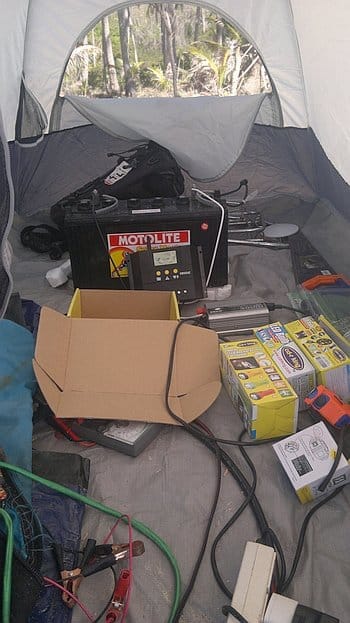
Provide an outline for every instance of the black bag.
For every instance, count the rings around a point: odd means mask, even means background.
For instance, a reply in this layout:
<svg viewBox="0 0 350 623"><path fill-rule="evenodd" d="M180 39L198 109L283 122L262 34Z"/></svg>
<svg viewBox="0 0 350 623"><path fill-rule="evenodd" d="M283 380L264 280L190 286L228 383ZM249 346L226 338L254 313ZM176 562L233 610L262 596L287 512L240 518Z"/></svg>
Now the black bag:
<svg viewBox="0 0 350 623"><path fill-rule="evenodd" d="M90 199L93 190L97 190L100 195L109 195L119 199L165 197L175 197L181 195L184 191L184 179L180 168L170 152L153 141L149 141L146 145L142 146L125 156L119 156L117 164L105 174L95 179L58 202L51 209L51 219L62 228L64 220L64 213L66 208L74 205L85 199ZM108 154L114 156L119 154Z"/></svg>
<svg viewBox="0 0 350 623"><path fill-rule="evenodd" d="M119 199L137 198L170 197L182 195L184 188L184 180L180 169L170 152L152 141L135 151L131 158L119 158L118 164L95 186L99 193L113 196Z"/></svg>

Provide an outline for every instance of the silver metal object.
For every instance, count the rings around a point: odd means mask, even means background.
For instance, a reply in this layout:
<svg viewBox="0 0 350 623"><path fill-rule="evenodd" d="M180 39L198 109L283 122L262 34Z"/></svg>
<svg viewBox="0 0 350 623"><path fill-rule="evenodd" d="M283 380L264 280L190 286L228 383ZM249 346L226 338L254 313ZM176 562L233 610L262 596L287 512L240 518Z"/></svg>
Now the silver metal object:
<svg viewBox="0 0 350 623"><path fill-rule="evenodd" d="M268 242L263 239L252 239L248 240L240 239L232 239L228 238L228 244L233 244L250 246L263 247L271 248L276 249L289 249L289 243L275 242Z"/></svg>

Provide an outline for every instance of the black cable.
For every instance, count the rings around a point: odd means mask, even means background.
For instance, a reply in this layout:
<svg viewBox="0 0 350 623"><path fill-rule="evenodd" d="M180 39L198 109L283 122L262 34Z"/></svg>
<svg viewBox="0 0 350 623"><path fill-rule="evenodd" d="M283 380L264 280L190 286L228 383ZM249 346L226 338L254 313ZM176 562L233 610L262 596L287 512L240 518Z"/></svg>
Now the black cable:
<svg viewBox="0 0 350 623"><path fill-rule="evenodd" d="M116 265L112 256L108 248L106 241L96 214L95 201L99 197L98 193L95 189L92 194L91 201L91 207L92 213L96 227L105 250L108 256L108 260L112 263L114 269L123 287L126 291L128 289L125 283L123 278L121 276L119 269Z"/></svg>
<svg viewBox="0 0 350 623"><path fill-rule="evenodd" d="M344 487L344 486L334 490L331 494L324 498L313 507L305 517L301 528L299 536L295 555L293 561L290 573L283 584L279 590L280 593L283 593L287 590L293 579L298 565L300 560L304 543L307 527L311 518L317 511L320 508L340 493Z"/></svg>
<svg viewBox="0 0 350 623"><path fill-rule="evenodd" d="M277 584L282 585L282 578L284 581L285 575L285 563L282 548L276 536L268 524L263 510L254 492L250 500L250 504L261 535L269 534L272 536L270 545L274 547L280 555L281 561L281 570L283 570L284 575L280 573L281 581ZM220 447L220 455L222 463L225 466L236 481L245 496L249 495L251 491L251 486L242 472L229 455ZM203 436L197 431L198 435L196 435L195 430L189 430L190 434L199 439L214 453L213 443L209 442L209 437Z"/></svg>
<svg viewBox="0 0 350 623"><path fill-rule="evenodd" d="M115 570L114 567L110 567L114 577L114 583L113 590L112 594L107 603L104 607L103 609L94 620L93 623L97 623L101 620L103 616L107 611L111 604L113 600L114 594L117 586L118 578Z"/></svg>
<svg viewBox="0 0 350 623"><path fill-rule="evenodd" d="M225 192L226 193L220 193L220 198L238 192L242 187L243 186L245 187L245 191L243 199L238 205L242 204L246 199L248 194L248 182L246 179L242 180L241 180L238 187Z"/></svg>
<svg viewBox="0 0 350 623"><path fill-rule="evenodd" d="M174 616L173 623L178 623L184 608L193 589L198 573L207 545L210 531L216 510L221 488L221 461L219 448L216 449L217 465L217 483L212 506L208 520L202 543L191 577L186 589L183 594Z"/></svg>
<svg viewBox="0 0 350 623"><path fill-rule="evenodd" d="M175 350L177 334L186 319L179 322L175 330L170 351L168 372L166 384L165 402L168 413L186 429L193 436L204 444L209 450L217 455L218 449L217 442L217 438L205 435L193 425L189 424L176 415L172 410L169 403L170 390L174 361ZM221 462L225 465L240 487L246 497L251 493L251 486L247 479L229 455L221 448L219 448ZM261 506L254 493L250 501L253 512L261 533L272 532L268 524ZM239 442L232 442L236 445L252 445L251 443ZM261 440L266 443L268 440ZM229 440L222 440L225 442Z"/></svg>
<svg viewBox="0 0 350 623"><path fill-rule="evenodd" d="M301 528L296 552L291 571L287 579L285 579L286 575L285 561L282 548L277 537L268 525L266 518L260 504L252 490L252 486L230 456L220 447L220 456L222 463L226 466L241 488L246 497L249 497L249 503L251 506L262 536L270 536L271 544L279 554L281 565L279 576L278 585L281 592L286 590L295 574L301 555L307 527L311 518L316 511L339 493L341 489L337 489L331 494L317 504L305 518ZM166 387L166 402L169 413L173 418L183 425L183 427L195 437L203 442L212 452L217 453L216 444L220 442L239 446L241 448L252 445L259 445L277 440L260 440L253 442L232 441L209 436L202 433L194 426L187 423L177 416L172 410L169 403L169 392L172 374L177 333L185 319L179 323L175 331L170 355L168 377Z"/></svg>
<svg viewBox="0 0 350 623"><path fill-rule="evenodd" d="M319 491L324 492L329 484L339 464L343 451L345 434L348 428L349 427L345 426L340 430L340 434L338 440L338 445L336 455L333 462L331 469L318 488Z"/></svg>
<svg viewBox="0 0 350 623"><path fill-rule="evenodd" d="M201 324L204 315L199 315L196 317L182 318L177 325L174 333L169 356L169 364L165 392L165 397L166 409L171 417L185 428L188 432L193 433L199 438L213 442L231 445L239 447L247 447L264 445L270 443L275 443L285 438L286 436L265 439L255 440L247 442L243 441L223 439L213 436L213 437L203 434L192 424L188 423L180 417L175 414L171 407L169 402L170 392L170 388L172 377L173 368L177 335L182 325L188 322L192 322L195 324Z"/></svg>
<svg viewBox="0 0 350 623"><path fill-rule="evenodd" d="M304 314L308 311L305 309L298 308L281 304L276 304L267 302L263 302L267 307L269 311L276 311L274 310L284 309L292 311L300 314Z"/></svg>
<svg viewBox="0 0 350 623"><path fill-rule="evenodd" d="M251 488L249 493L243 502L224 526L215 538L211 548L211 564L215 580L224 594L231 599L232 597L232 593L226 586L219 572L216 557L216 550L219 543L223 536L238 519L245 509L250 503L255 492L257 483L257 475L255 467L249 456L243 448L239 448L250 467L253 475L253 480L251 484ZM239 436L241 437L245 431Z"/></svg>
<svg viewBox="0 0 350 623"><path fill-rule="evenodd" d="M211 564L214 576L221 590L231 599L233 595L226 586L218 570L216 558L216 549L219 542L227 531L238 519L248 505L250 504L255 493L257 481L257 472L254 464L245 450L241 446L240 451L249 467L253 476L253 480L251 484L251 489L245 500L222 529L215 539L211 549ZM276 567L277 587L281 586L285 580L286 572L286 565L283 551L280 543L274 531L267 525L257 542L263 543L274 548L279 556L279 562L276 558ZM243 430L239 439L245 434L245 430Z"/></svg>
<svg viewBox="0 0 350 623"><path fill-rule="evenodd" d="M228 616L230 614L234 616L239 622L240 623L248 623L247 619L244 618L235 608L230 605L226 605L222 607L222 612L224 616Z"/></svg>

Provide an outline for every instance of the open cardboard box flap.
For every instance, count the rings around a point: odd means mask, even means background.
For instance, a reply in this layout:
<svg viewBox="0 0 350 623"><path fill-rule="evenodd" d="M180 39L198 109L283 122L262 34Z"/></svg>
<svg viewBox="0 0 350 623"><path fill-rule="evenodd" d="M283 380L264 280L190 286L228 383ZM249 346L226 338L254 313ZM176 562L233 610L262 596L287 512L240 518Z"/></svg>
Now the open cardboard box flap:
<svg viewBox="0 0 350 623"><path fill-rule="evenodd" d="M175 424L165 407L165 390L169 364L170 352L177 321L167 320L76 318L67 317L51 309L43 307L40 322L33 366L40 387L50 407L58 418L122 419ZM217 396L221 386L218 359L218 338L213 331L184 324L179 331L177 337L169 404L176 414L188 422L192 421L210 406Z"/></svg>

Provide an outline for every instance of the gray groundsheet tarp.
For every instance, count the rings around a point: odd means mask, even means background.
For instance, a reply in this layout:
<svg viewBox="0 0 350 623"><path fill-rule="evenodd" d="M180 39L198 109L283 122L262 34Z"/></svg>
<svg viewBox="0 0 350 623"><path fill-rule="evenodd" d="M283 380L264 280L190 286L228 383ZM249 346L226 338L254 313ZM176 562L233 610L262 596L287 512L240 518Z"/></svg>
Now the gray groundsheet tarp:
<svg viewBox="0 0 350 623"><path fill-rule="evenodd" d="M91 460L90 496L146 524L166 541L178 560L184 587L188 581L202 541L216 485L216 464L212 454L183 430L169 426L163 428L157 438L136 458L98 447L86 448L56 438L51 430L41 428L35 433L33 445L37 449L80 453ZM316 513L310 522L299 566L288 595L305 604L338 617L342 623L348 623L350 607L348 584L350 573L349 509L350 488L346 489ZM251 449L249 453L257 468L258 478L257 494L270 524L280 539L285 553L288 571L291 566L302 521L312 505L301 505L280 466L270 445ZM276 251L238 246L230 249L230 279L233 285L233 301L248 301L254 298L288 304L286 293L295 287L289 251ZM145 538L145 555L134 560L134 578L128 622L167 623L173 595L173 576L167 560L153 544ZM17 238L22 223L17 219L11 238L14 254L13 269L15 288L22 296L65 312L73 292L72 282L54 291L45 280L45 271L57 264L22 247ZM229 601L221 592L214 579L211 568L209 547L204 558L195 586L181 620L185 623L218 623L225 620L220 608ZM235 584L246 541L256 539L259 534L252 512L248 508L226 535L217 549L218 566L227 586L232 590ZM243 426L223 388L220 396L202 419L219 436L237 440ZM227 471L223 468L220 498L208 545L243 501L242 493ZM80 598L95 616L100 611L112 592L112 575L107 570L96 577L84 580L79 591ZM110 518L88 508L85 514L83 538L92 537L101 543L113 522ZM289 199L290 209L285 205L284 220L303 220L306 227L312 217L314 206L305 204L302 212L293 209L293 200ZM229 452L247 476L251 476L239 451L228 447ZM285 321L293 318L293 313L285 311L273 314L272 319ZM73 623L83 623L87 618L75 607L73 617ZM122 526L116 531L116 540L127 540L126 528ZM116 357L114 363L116 376L123 363ZM309 423L303 418L302 425Z"/></svg>

